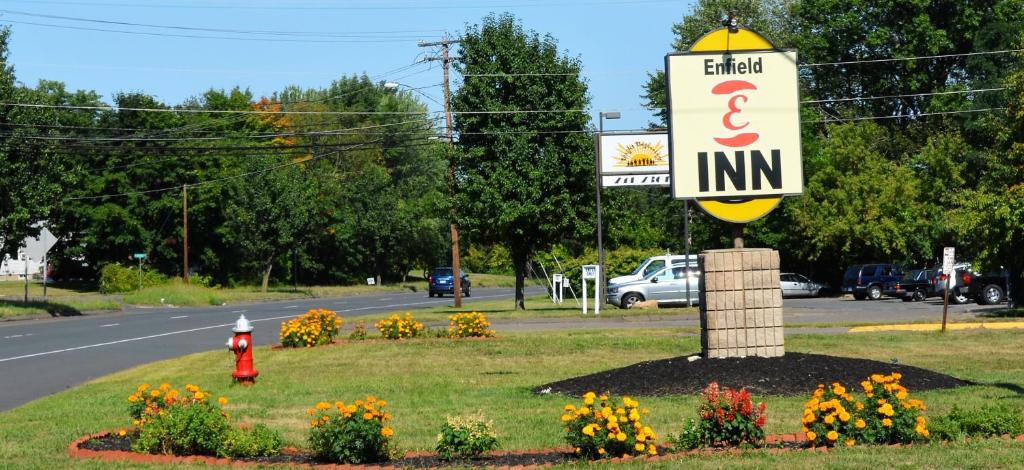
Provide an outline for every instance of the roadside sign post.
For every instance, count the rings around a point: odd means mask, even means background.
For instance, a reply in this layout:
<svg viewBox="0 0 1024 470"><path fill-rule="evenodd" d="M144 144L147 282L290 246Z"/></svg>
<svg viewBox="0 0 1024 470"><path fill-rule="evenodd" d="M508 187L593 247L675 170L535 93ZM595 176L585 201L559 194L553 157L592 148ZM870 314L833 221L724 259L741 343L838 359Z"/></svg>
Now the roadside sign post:
<svg viewBox="0 0 1024 470"><path fill-rule="evenodd" d="M598 287L598 281L600 273L600 265L584 265L582 268L583 305L583 314L586 315L588 310L587 301L588 296L587 291L587 280L590 279L595 281L594 297L594 314L599 316L600 304L599 296L600 290Z"/></svg>
<svg viewBox="0 0 1024 470"><path fill-rule="evenodd" d="M943 312L941 332L946 332L948 309L949 292L951 285L951 279L954 273L955 247L945 247L943 251L943 265L942 270L946 283L944 291Z"/></svg>
<svg viewBox="0 0 1024 470"><path fill-rule="evenodd" d="M142 260L146 258L146 253L136 253L132 256L138 261L138 268L139 288L140 291L143 287L142 264Z"/></svg>
<svg viewBox="0 0 1024 470"><path fill-rule="evenodd" d="M552 299L553 303L561 304L564 299L565 277L560 273L554 273L552 276Z"/></svg>

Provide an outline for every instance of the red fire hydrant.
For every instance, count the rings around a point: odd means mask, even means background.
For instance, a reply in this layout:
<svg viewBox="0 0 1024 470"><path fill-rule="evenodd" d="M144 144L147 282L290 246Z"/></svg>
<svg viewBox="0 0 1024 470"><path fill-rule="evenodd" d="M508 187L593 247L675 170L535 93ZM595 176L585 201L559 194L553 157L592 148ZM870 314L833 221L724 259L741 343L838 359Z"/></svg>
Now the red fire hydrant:
<svg viewBox="0 0 1024 470"><path fill-rule="evenodd" d="M255 383L255 379L260 373L253 368L252 346L252 334L253 328L244 315L241 315L233 328L234 336L228 340L227 345L230 351L234 352L236 361L235 370L232 374L233 378L238 382L244 385L251 385Z"/></svg>

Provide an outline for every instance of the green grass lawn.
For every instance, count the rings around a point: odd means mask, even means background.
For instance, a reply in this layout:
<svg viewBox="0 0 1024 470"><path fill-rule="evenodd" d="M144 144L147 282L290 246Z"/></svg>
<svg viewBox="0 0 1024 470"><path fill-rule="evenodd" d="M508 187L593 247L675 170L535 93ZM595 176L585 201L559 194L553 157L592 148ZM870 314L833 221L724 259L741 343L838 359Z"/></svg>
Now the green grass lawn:
<svg viewBox="0 0 1024 470"><path fill-rule="evenodd" d="M698 339L679 336L679 329L654 330L564 331L507 335L485 342L427 339L398 342L372 341L345 343L313 349L284 350L256 349L256 368L261 372L257 386L247 388L230 384L231 357L221 351L202 353L141 366L102 378L0 414L0 461L13 468L128 468L134 465L69 459L66 446L80 435L127 425L126 398L139 383L194 383L230 398L229 411L237 422L264 423L282 431L288 444L303 446L306 429L306 409L321 400L349 402L370 393L387 401L394 416L395 442L403 450L430 450L444 416L480 411L493 420L505 450L562 446L561 407L572 400L563 396L532 395L530 388L543 383L650 360L698 352ZM787 350L867 358L887 362L895 358L901 363L927 368L977 382L981 385L952 390L911 393L928 403L927 417L945 413L955 404L968 408L995 401L1024 407L1024 363L1019 359L1020 332L1007 331L961 331L945 334L925 333L836 335L793 335L787 338ZM681 462L659 463L656 467L745 468L1013 468L1024 459L1024 444L986 440L967 443L933 444L902 448L879 447L846 449L825 454L803 452L773 455L763 451L749 451L742 454L689 457ZM652 411L648 420L661 438L681 430L683 419L695 416L696 396L635 397ZM807 397L755 397L768 403L768 433L799 432L802 406ZM615 466L652 466L641 462Z"/></svg>
<svg viewBox="0 0 1024 470"><path fill-rule="evenodd" d="M581 308L570 297L561 304L555 304L544 294L527 296L525 300L526 310L518 310L514 308L514 299L510 297L480 300L471 297L472 303L464 303L462 308L454 308L450 302L440 307L413 311L414 318L426 322L448 322L448 316L456 313L476 311L484 313L490 321L554 318L578 318L583 316ZM698 311L697 307L638 309L620 309L609 304L605 304L601 307L600 318L650 317L688 315L697 315ZM358 320L375 320L393 314L403 314L408 310L398 310L382 314L369 314L350 318ZM589 304L587 318L594 318L593 306Z"/></svg>

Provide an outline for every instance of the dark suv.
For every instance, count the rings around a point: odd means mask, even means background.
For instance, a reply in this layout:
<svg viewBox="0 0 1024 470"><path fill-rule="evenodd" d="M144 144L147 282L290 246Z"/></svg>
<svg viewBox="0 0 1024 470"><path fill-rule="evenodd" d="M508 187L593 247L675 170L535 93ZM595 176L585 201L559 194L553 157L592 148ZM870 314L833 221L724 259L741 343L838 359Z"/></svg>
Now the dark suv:
<svg viewBox="0 0 1024 470"><path fill-rule="evenodd" d="M843 277L842 292L852 294L856 300L872 299L877 300L881 298L884 286L888 282L900 280L903 274L900 268L892 264L880 264L853 265L846 270Z"/></svg>
<svg viewBox="0 0 1024 470"><path fill-rule="evenodd" d="M441 296L448 294L454 295L454 284L453 269L450 267L438 267L433 269L428 279L428 297ZM463 297L471 297L471 292L470 288L471 283L467 275L461 271L461 288Z"/></svg>

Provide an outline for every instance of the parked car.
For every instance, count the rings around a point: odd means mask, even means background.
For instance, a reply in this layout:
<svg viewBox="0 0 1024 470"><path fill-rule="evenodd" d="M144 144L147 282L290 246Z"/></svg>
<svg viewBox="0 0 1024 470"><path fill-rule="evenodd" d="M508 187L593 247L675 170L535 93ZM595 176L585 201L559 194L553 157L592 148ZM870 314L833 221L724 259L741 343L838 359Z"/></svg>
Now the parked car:
<svg viewBox="0 0 1024 470"><path fill-rule="evenodd" d="M780 285L783 297L817 297L828 291L828 285L813 281L801 274L793 273L780 273Z"/></svg>
<svg viewBox="0 0 1024 470"><path fill-rule="evenodd" d="M935 295L934 285L933 281L938 272L932 269L915 269L908 272L900 279L896 281L888 281L883 289L883 295L900 298L904 301L921 301L927 298Z"/></svg>
<svg viewBox="0 0 1024 470"><path fill-rule="evenodd" d="M857 301L866 299L877 300L881 298L885 282L895 281L901 278L903 274L901 269L897 266L892 264L876 263L850 266L845 272L843 277L842 292L852 294Z"/></svg>
<svg viewBox="0 0 1024 470"><path fill-rule="evenodd" d="M632 281L640 280L669 265L686 264L688 259L686 255L662 255L648 258L642 262L629 274L608 279L608 285L621 284ZM694 253L689 256L689 265L696 268L698 259Z"/></svg>
<svg viewBox="0 0 1024 470"><path fill-rule="evenodd" d="M641 279L618 284L608 285L606 302L627 310L637 303L647 300L656 300L659 304L668 303L687 303L687 282L689 286L689 300L694 303L699 302L699 271L695 268L690 268L680 265L666 267Z"/></svg>
<svg viewBox="0 0 1024 470"><path fill-rule="evenodd" d="M453 269L450 267L438 267L433 269L428 279L428 294L430 298L436 296L440 297L446 294L454 295L454 284ZM460 270L462 296L466 297L471 297L471 281L464 272Z"/></svg>
<svg viewBox="0 0 1024 470"><path fill-rule="evenodd" d="M962 287L961 292L969 298L973 299L980 305L992 305L1000 303L1006 300L1006 293L1008 290L1008 274L1006 270L999 270L982 274L980 273L968 273L964 283L966 291Z"/></svg>
<svg viewBox="0 0 1024 470"><path fill-rule="evenodd" d="M948 282L950 287L949 302L956 304L963 304L969 302L970 298L967 294L965 276L969 278L969 274L971 270L972 264L968 262L961 262L954 264L954 274L950 278ZM940 273L935 278L933 282L935 294L940 297L944 296L947 284L947 276Z"/></svg>

